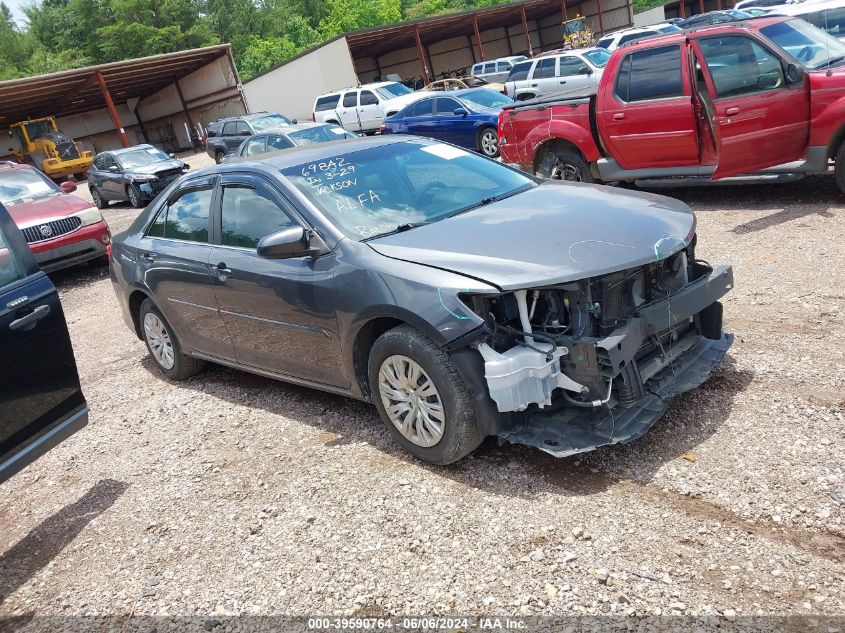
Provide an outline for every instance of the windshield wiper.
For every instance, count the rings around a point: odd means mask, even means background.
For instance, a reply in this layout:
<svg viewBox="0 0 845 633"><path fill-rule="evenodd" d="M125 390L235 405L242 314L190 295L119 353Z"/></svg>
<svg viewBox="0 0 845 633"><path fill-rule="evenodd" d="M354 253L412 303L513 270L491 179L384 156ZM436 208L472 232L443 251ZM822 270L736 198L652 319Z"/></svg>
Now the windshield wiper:
<svg viewBox="0 0 845 633"><path fill-rule="evenodd" d="M460 209L452 213L447 217L453 217L490 204L507 198L527 190L534 185L529 183L514 190L495 196L487 197L483 198L477 202Z"/></svg>
<svg viewBox="0 0 845 633"><path fill-rule="evenodd" d="M416 228L430 224L432 221L422 221L420 222L406 223L399 225L394 229L390 231L369 236L360 241L365 242L371 239L379 238L407 231Z"/></svg>
<svg viewBox="0 0 845 633"><path fill-rule="evenodd" d="M827 68L839 63L845 60L845 56L838 56L830 59L818 65L813 67L812 70L818 70L823 68Z"/></svg>

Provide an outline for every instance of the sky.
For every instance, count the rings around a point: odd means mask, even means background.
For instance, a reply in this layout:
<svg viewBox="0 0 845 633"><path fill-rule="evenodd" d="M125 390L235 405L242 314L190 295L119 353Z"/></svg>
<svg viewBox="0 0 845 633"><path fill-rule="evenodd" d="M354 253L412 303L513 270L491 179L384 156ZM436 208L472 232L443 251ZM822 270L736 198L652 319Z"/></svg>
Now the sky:
<svg viewBox="0 0 845 633"><path fill-rule="evenodd" d="M25 4L30 4L32 0L2 0L11 10L14 18L19 25L22 24L25 17L21 8Z"/></svg>

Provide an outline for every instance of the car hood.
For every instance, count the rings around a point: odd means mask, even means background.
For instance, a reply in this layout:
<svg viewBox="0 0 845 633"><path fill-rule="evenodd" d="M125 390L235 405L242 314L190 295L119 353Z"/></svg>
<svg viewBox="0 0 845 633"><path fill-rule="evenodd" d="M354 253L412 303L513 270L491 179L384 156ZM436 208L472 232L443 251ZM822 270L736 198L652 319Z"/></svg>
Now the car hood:
<svg viewBox="0 0 845 633"><path fill-rule="evenodd" d="M400 233L370 240L368 245L381 255L458 273L509 290L569 282L638 266L664 258L686 247L695 232L695 216L684 203L663 196L592 185L548 182L527 191L462 214Z"/></svg>
<svg viewBox="0 0 845 633"><path fill-rule="evenodd" d="M74 195L64 193L46 197L17 203L7 208L12 218L19 227L23 227L67 216L85 209L90 208L92 204Z"/></svg>
<svg viewBox="0 0 845 633"><path fill-rule="evenodd" d="M172 159L170 160L157 162L146 165L136 167L126 170L126 174L141 174L146 175L173 169L181 169L184 165L183 161L176 159Z"/></svg>

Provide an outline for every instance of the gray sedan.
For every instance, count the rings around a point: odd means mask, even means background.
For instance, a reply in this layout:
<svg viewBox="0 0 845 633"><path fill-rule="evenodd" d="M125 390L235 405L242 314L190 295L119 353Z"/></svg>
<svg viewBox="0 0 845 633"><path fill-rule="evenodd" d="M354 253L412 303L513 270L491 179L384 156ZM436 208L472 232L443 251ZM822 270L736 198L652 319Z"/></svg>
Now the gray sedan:
<svg viewBox="0 0 845 633"><path fill-rule="evenodd" d="M281 128L266 131L252 136L244 140L234 153L224 158L224 162L230 161L240 158L246 158L293 147L335 141L350 138L357 138L359 135L333 124L323 123L297 123Z"/></svg>
<svg viewBox="0 0 845 633"><path fill-rule="evenodd" d="M372 402L400 446L423 460L443 465L462 458L490 434L563 456L639 437L658 420L674 396L704 382L732 342L722 331L721 298L733 285L731 268L711 266L695 257L695 217L685 204L664 197L587 185L545 182L455 146L414 137L391 136L318 144L269 155L258 161L227 163L184 176L160 196L113 245L111 275L128 326L142 339L163 375L176 381L195 375L208 361Z"/></svg>

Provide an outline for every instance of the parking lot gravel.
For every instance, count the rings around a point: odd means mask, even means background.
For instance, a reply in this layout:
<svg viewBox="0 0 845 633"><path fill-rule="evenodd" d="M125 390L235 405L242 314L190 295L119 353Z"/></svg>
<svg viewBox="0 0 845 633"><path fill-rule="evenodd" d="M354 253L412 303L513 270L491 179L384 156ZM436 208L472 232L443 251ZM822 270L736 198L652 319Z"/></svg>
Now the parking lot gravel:
<svg viewBox="0 0 845 633"><path fill-rule="evenodd" d="M699 255L714 264L733 264L736 285L725 301L726 327L737 336L724 364L704 386L680 397L651 432L633 443L559 460L533 449L488 440L473 455L450 467L433 467L414 460L397 448L370 405L216 366L183 383L171 383L159 376L143 345L124 325L105 269L77 268L52 275L60 291L91 415L89 426L0 487L0 615L181 615L215 617L240 614L351 615L457 614L574 615L705 615L727 624L749 615L845 616L845 345L845 201L831 178L814 178L797 184L662 190L687 202L698 213ZM117 233L138 214L126 205L114 205L104 213ZM195 168L207 158L189 159Z"/></svg>

